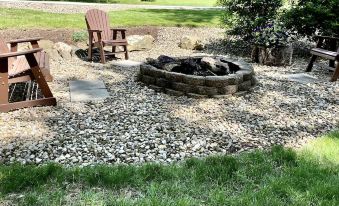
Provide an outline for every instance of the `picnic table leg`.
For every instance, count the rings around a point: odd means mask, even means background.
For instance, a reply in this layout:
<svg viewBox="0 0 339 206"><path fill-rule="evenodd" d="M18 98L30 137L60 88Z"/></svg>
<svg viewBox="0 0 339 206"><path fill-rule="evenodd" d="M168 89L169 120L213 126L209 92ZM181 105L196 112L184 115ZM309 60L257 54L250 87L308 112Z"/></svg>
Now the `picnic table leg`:
<svg viewBox="0 0 339 206"><path fill-rule="evenodd" d="M88 57L88 61L92 61L92 54L93 50L92 52L93 46L93 36L92 35L94 34L90 33L89 34L89 42Z"/></svg>
<svg viewBox="0 0 339 206"><path fill-rule="evenodd" d="M37 61L34 54L26 54L25 56L29 65L31 68L34 78L40 87L41 90L45 98L46 97L53 97L53 95L44 77Z"/></svg>
<svg viewBox="0 0 339 206"><path fill-rule="evenodd" d="M330 40L330 51L336 51L336 40ZM335 61L333 60L329 60L329 67L335 68Z"/></svg>
<svg viewBox="0 0 339 206"><path fill-rule="evenodd" d="M306 72L311 72L312 71L313 65L317 57L316 55L312 55L311 59L307 67Z"/></svg>
<svg viewBox="0 0 339 206"><path fill-rule="evenodd" d="M337 65L333 75L331 79L331 81L333 81L334 82L335 80L336 82L339 77L339 62L337 62Z"/></svg>
<svg viewBox="0 0 339 206"><path fill-rule="evenodd" d="M128 49L126 44L125 46L123 46L125 53L125 59L128 60L129 58ZM122 31L121 33L121 37L122 39L126 39L126 35L125 31Z"/></svg>
<svg viewBox="0 0 339 206"><path fill-rule="evenodd" d="M117 31L114 30L113 33L113 40L117 40ZM116 52L116 46L112 46L112 53L114 53ZM115 54L113 54L113 58L117 57L115 55Z"/></svg>
<svg viewBox="0 0 339 206"><path fill-rule="evenodd" d="M8 79L8 58L1 58L0 61L0 105L3 104L8 104L8 94L9 90Z"/></svg>

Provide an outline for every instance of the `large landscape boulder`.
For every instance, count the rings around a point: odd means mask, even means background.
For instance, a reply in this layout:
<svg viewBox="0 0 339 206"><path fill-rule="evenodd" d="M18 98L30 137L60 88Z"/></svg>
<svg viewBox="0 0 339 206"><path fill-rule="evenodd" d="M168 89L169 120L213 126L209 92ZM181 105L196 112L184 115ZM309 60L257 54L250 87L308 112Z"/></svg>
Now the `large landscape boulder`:
<svg viewBox="0 0 339 206"><path fill-rule="evenodd" d="M205 47L204 46L202 42L198 37L192 36L184 36L181 40L179 46L180 48L190 50L201 50Z"/></svg>
<svg viewBox="0 0 339 206"><path fill-rule="evenodd" d="M128 49L129 51L133 51L150 50L153 46L153 42L156 40L150 35L132 35L127 37L128 45Z"/></svg>
<svg viewBox="0 0 339 206"><path fill-rule="evenodd" d="M57 42L59 43L55 43L53 48L57 51L60 56L65 59L71 59L72 57L72 47L67 44L62 42Z"/></svg>

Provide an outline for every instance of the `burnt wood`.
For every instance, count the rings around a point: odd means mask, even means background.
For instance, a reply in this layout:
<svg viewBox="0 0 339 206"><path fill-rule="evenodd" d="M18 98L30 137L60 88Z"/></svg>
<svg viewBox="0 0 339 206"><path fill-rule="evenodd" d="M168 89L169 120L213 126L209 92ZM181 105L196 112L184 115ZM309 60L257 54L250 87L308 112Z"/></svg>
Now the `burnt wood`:
<svg viewBox="0 0 339 206"><path fill-rule="evenodd" d="M42 106L52 106L56 105L56 100L53 96L45 79L53 80L49 72L49 60L48 55L40 49L37 40L41 38L35 38L31 39L13 41L7 42L11 45L11 49L8 48L5 42L0 39L0 112L7 112L11 110L41 105ZM9 85L13 83L26 82L28 81L36 81L43 95L43 98L34 100L15 102L9 102ZM26 51L17 52L17 44L27 41L30 42L33 49Z"/></svg>
<svg viewBox="0 0 339 206"><path fill-rule="evenodd" d="M307 67L306 72L308 72L312 71L313 65L317 58L317 57L321 57L329 60L329 66L335 68L333 76L331 77L331 81L336 81L339 77L339 48L338 46L339 38L326 36L317 36L314 38L318 39L316 47L311 50L312 57ZM328 49L323 48L325 41L327 41L329 45ZM336 68L335 66L335 62L337 62Z"/></svg>
<svg viewBox="0 0 339 206"><path fill-rule="evenodd" d="M101 63L105 63L106 61L105 55L112 55L114 58L116 53L125 53L125 59L129 59L127 45L128 45L126 37L126 29L114 29L110 28L109 23L109 18L106 12L96 9L92 9L86 12L85 18L89 35L89 46L88 57L89 61L92 61L93 49L95 47L99 48L100 52ZM104 49L105 46L112 46L112 52L105 54ZM117 52L116 49L117 46L121 46L125 50ZM122 36L118 39L119 34Z"/></svg>

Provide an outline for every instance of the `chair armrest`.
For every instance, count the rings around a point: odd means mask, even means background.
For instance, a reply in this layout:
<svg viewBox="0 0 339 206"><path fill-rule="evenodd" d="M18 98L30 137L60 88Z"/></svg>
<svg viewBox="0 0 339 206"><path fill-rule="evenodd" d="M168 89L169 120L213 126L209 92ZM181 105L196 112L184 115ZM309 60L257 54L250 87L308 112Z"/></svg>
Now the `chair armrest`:
<svg viewBox="0 0 339 206"><path fill-rule="evenodd" d="M116 31L126 31L126 29L118 28L112 28L109 30Z"/></svg>
<svg viewBox="0 0 339 206"><path fill-rule="evenodd" d="M103 31L101 30L88 30L89 33L93 33L97 32L101 33Z"/></svg>
<svg viewBox="0 0 339 206"><path fill-rule="evenodd" d="M44 49L40 48L36 48L38 49L27 50L27 51L14 52L4 53L0 54L0 58L6 58L20 56L28 54L31 54L35 53L40 52Z"/></svg>
<svg viewBox="0 0 339 206"><path fill-rule="evenodd" d="M314 38L321 39L319 38L326 39L330 39L334 40L339 41L339 38L338 37L326 36L317 35L313 37L316 37Z"/></svg>
<svg viewBox="0 0 339 206"><path fill-rule="evenodd" d="M42 39L41 37L35 37L37 38L33 38L21 39L13 40L6 42L11 44L14 43L20 43L27 42L38 41Z"/></svg>

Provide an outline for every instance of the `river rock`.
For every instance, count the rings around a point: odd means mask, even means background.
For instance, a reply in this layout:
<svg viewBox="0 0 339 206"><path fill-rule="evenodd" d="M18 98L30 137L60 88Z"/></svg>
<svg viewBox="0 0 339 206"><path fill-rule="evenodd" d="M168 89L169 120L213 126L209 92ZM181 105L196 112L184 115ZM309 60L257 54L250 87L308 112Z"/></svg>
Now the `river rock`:
<svg viewBox="0 0 339 206"><path fill-rule="evenodd" d="M180 48L190 50L202 50L204 47L204 45L203 45L201 40L197 37L193 36L184 36L181 40L179 46Z"/></svg>
<svg viewBox="0 0 339 206"><path fill-rule="evenodd" d="M128 50L131 51L135 51L148 50L152 49L153 45L153 42L156 40L150 35L133 35L127 37L128 45Z"/></svg>

